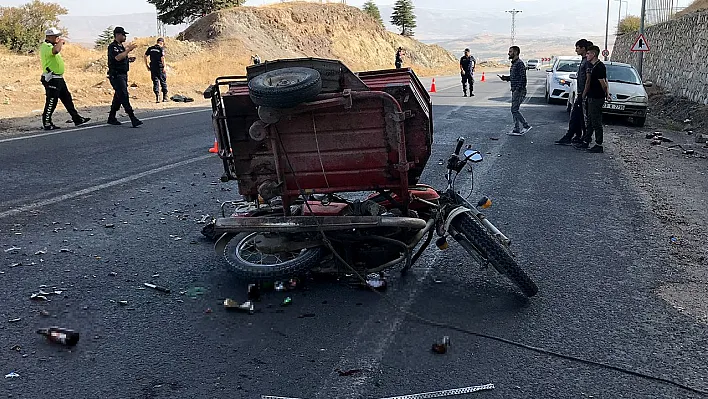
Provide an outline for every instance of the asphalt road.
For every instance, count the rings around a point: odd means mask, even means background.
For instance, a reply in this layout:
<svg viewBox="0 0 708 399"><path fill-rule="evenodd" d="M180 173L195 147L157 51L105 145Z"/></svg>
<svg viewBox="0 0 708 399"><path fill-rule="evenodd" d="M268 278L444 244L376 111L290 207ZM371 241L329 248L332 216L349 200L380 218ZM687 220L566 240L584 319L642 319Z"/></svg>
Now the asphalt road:
<svg viewBox="0 0 708 399"><path fill-rule="evenodd" d="M308 290L266 294L255 315L224 312L220 304L225 297L245 300L245 284L235 279L199 232L201 214L216 214L220 201L236 198L234 184L220 184L221 162L207 153L212 137L209 111L149 119L141 129L101 126L0 140L0 293L0 373L16 372L20 377L0 379L0 398L258 398L262 395L304 398L377 398L494 383L496 389L462 396L476 398L692 398L698 395L661 383L419 323L371 293L330 282L314 283ZM386 297L403 308L437 321L570 355L611 364L708 390L707 337L706 328L655 297L654 288L670 276L656 242L666 239L608 142L605 154L591 154L553 145L568 125L564 107L542 104L542 72L529 74L531 96L521 109L534 129L524 137L506 136L511 127L508 86L494 78L476 84L475 98L462 98L457 78L437 78L434 152L422 181L442 187L444 167L440 164L461 134L486 156L476 168L472 199L488 194L494 202L487 215L512 239L521 264L539 284L540 294L527 302L505 279L466 261L468 255L455 243L445 253L431 248L405 279L393 274ZM34 330L51 324L79 330L82 339L72 351L46 343ZM43 286L64 291L46 303L29 300ZM446 355L431 354L430 345L448 334L453 344ZM144 281L172 288L172 295L142 288ZM179 292L202 286L206 291L194 299ZM363 369L352 376L341 376L334 370ZM278 306L286 295L294 300L290 307Z"/></svg>

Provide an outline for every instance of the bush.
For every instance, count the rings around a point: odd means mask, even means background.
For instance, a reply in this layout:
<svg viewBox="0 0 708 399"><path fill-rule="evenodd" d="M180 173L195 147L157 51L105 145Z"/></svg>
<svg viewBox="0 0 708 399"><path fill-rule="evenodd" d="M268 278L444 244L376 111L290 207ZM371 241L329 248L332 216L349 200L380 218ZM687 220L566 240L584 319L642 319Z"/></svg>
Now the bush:
<svg viewBox="0 0 708 399"><path fill-rule="evenodd" d="M13 51L22 52L36 49L43 41L45 36L44 31L53 26L58 26L59 22L58 17L67 13L66 9L55 3L44 3L38 0L35 0L30 3L17 7L0 7L0 43L6 46Z"/></svg>

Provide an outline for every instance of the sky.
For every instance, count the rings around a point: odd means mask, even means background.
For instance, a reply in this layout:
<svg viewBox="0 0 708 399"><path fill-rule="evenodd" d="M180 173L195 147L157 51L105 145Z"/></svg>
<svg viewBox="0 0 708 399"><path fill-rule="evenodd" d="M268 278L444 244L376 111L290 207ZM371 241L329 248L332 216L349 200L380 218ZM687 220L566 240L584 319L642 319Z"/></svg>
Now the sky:
<svg viewBox="0 0 708 399"><path fill-rule="evenodd" d="M413 0L414 7L423 8L432 8L453 11L460 10L480 9L488 12L498 7L500 12L507 7L514 7L529 12L544 12L561 11L565 8L583 6L602 11L606 10L607 1L601 0L499 0L491 0L487 1L477 0ZM121 7L117 10L113 1L105 0L45 0L57 3L68 9L71 16L101 16L151 12L155 11L154 7L145 0L120 0ZM641 7L641 0L628 0L629 14L639 15ZM279 2L279 0L247 0L246 4L255 6ZM16 6L28 2L28 0L1 0L2 5ZM611 15L617 15L619 0L611 0ZM366 0L346 0L347 4L360 7ZM393 4L394 0L374 0L379 5L388 5ZM690 4L691 0L677 0L677 6L682 7ZM440 3L446 4L443 8L439 7ZM340 0L329 0L334 3Z"/></svg>

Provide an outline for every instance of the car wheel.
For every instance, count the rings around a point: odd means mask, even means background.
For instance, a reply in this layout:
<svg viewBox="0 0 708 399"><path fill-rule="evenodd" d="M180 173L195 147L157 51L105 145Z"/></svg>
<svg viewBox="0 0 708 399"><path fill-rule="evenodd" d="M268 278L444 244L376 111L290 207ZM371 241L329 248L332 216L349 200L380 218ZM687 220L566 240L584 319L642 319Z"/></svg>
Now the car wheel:
<svg viewBox="0 0 708 399"><path fill-rule="evenodd" d="M551 104L552 102L548 88L546 90L545 99L547 104Z"/></svg>

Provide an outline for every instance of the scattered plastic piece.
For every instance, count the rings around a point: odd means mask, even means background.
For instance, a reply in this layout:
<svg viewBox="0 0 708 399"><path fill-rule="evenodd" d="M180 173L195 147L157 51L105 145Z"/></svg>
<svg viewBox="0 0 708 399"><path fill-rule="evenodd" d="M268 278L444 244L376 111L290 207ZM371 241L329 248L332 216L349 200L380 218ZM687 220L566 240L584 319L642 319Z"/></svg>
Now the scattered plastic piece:
<svg viewBox="0 0 708 399"><path fill-rule="evenodd" d="M274 286L274 290L277 292L282 292L286 290L283 282L276 282Z"/></svg>
<svg viewBox="0 0 708 399"><path fill-rule="evenodd" d="M213 312L214 311L210 308L207 308L205 311L206 314L209 314Z"/></svg>
<svg viewBox="0 0 708 399"><path fill-rule="evenodd" d="M281 305L282 306L288 306L292 304L292 298L290 297L286 297L283 301Z"/></svg>
<svg viewBox="0 0 708 399"><path fill-rule="evenodd" d="M455 396L487 390L491 390L495 389L494 384L487 384L485 385L475 386L439 391L430 392L415 394L391 397L383 398L380 399L420 399L435 398Z"/></svg>
<svg viewBox="0 0 708 399"><path fill-rule="evenodd" d="M228 298L224 300L223 306L227 309L232 310L236 310L244 312L248 312L250 314L254 314L255 310L254 307L253 302L249 301L241 303Z"/></svg>
<svg viewBox="0 0 708 399"><path fill-rule="evenodd" d="M13 323L21 321L23 319L20 317L17 318L8 320L9 323Z"/></svg>
<svg viewBox="0 0 708 399"><path fill-rule="evenodd" d="M346 377L347 376L352 376L356 374L362 373L364 371L361 369L353 369L344 371L339 369L335 369L335 370L339 375L340 376Z"/></svg>
<svg viewBox="0 0 708 399"><path fill-rule="evenodd" d="M158 286L154 284L148 283L144 283L144 286L150 288L151 288L164 293L169 293L172 291L169 289L164 287Z"/></svg>
<svg viewBox="0 0 708 399"><path fill-rule="evenodd" d="M4 252L7 253L15 251L18 251L22 249L21 247L16 247L14 246L8 249L5 249Z"/></svg>
<svg viewBox="0 0 708 399"><path fill-rule="evenodd" d="M114 228L115 226L115 224L107 224L106 223L105 228Z"/></svg>
<svg viewBox="0 0 708 399"><path fill-rule="evenodd" d="M13 372L10 373L5 375L5 378L16 378L21 376L17 373L13 371Z"/></svg>
<svg viewBox="0 0 708 399"><path fill-rule="evenodd" d="M377 273L371 273L366 276L366 285L370 288L379 291L385 290L387 287L387 283L381 274Z"/></svg>
<svg viewBox="0 0 708 399"><path fill-rule="evenodd" d="M434 343L432 346L432 351L435 353L439 354L443 354L447 353L448 348L450 345L450 340L448 336L444 336L442 342L443 343Z"/></svg>
<svg viewBox="0 0 708 399"><path fill-rule="evenodd" d="M17 262L19 263L14 263L9 266L11 268L13 268L18 267L23 265L22 262Z"/></svg>
<svg viewBox="0 0 708 399"><path fill-rule="evenodd" d="M46 247L45 249L35 252L34 256L35 255L43 255L47 253Z"/></svg>
<svg viewBox="0 0 708 399"><path fill-rule="evenodd" d="M126 306L128 305L128 301L126 300L120 300L122 301L118 301L118 304L122 306Z"/></svg>
<svg viewBox="0 0 708 399"><path fill-rule="evenodd" d="M51 342L67 346L74 346L78 343L79 339L79 333L72 330L56 327L50 327L37 330L37 334L43 335Z"/></svg>
<svg viewBox="0 0 708 399"><path fill-rule="evenodd" d="M52 301L45 295L41 295L40 293L34 293L36 294L32 294L30 298L32 300L44 301L48 302Z"/></svg>

